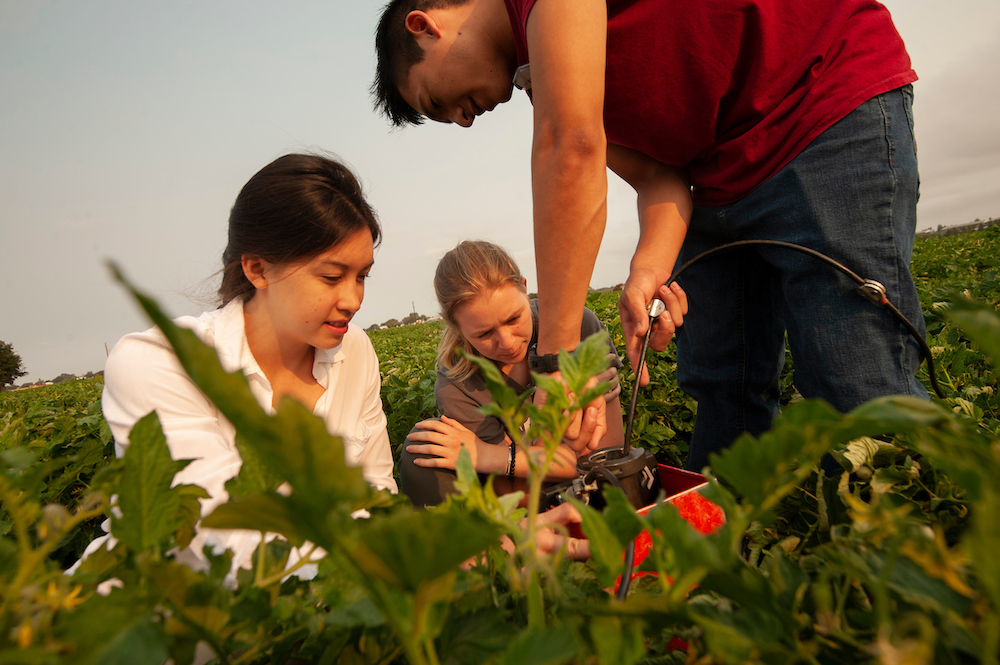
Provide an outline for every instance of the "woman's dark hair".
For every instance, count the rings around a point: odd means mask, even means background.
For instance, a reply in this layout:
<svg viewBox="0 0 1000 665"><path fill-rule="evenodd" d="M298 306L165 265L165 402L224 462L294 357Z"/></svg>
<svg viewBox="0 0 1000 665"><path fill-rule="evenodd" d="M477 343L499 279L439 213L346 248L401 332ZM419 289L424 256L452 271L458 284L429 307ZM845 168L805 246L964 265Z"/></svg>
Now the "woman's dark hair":
<svg viewBox="0 0 1000 665"><path fill-rule="evenodd" d="M254 255L276 265L310 259L351 237L359 230L369 229L375 246L380 242L381 228L373 210L364 197L359 181L347 167L332 159L318 155L290 154L276 159L256 173L242 188L231 211L229 221L228 244L223 254L223 278L218 292L223 306L235 298L254 294L255 288L244 274L241 262L244 255Z"/></svg>

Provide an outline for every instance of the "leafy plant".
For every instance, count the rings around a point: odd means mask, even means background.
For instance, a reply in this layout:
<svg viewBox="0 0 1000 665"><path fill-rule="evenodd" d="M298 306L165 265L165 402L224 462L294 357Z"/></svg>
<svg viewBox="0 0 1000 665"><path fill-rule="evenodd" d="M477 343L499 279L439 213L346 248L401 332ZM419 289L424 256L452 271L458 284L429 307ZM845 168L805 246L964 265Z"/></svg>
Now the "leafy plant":
<svg viewBox="0 0 1000 665"><path fill-rule="evenodd" d="M145 302L202 388L237 427L245 466L229 502L203 521L202 526L263 528L272 538L259 548L251 569L231 574L231 555L207 549L208 568L196 571L176 560L175 550L188 542L198 516L198 488L169 485L177 468L153 416L137 425L124 460L111 460L111 444L98 407L99 381L79 381L0 397L0 616L0 663L177 662L516 663L997 663L1000 649L1000 534L994 525L1000 501L995 481L1000 469L996 395L1000 296L991 263L1000 236L990 231L964 240L921 241L913 265L927 314L930 341L948 395L938 402L889 396L842 415L817 402L794 401L765 436L743 439L713 460L706 495L726 510L727 522L718 532L701 536L667 503L638 516L621 495L609 490L603 512L580 506L594 558L586 564L536 556L515 497L497 497L490 483L482 486L465 456L457 469L463 493L428 511L414 511L403 498L373 491L344 461L341 442L293 401L284 402L274 418L262 414L239 375L225 375L212 352ZM387 379L382 392L388 410L421 412L432 389L434 331L428 325L399 329L424 341L402 344L395 364L389 336L376 342ZM646 391L639 401L649 441L665 459L680 459L694 408L676 390ZM564 403L556 400L540 411L522 396L497 392L496 407L515 423L528 413L551 438L565 425ZM654 545L628 597L617 602L607 590L622 572L624 544L644 529ZM108 516L118 545L94 552L72 576L63 573L64 560L92 535L98 516ZM611 294L601 294L593 305L620 344ZM581 351L574 387L600 363ZM671 365L666 354L652 358L655 382ZM311 560L318 570L310 580L295 577ZM830 455L837 472L819 472L819 461ZM292 545L303 545L305 560L291 564ZM499 547L501 533L514 542L513 555ZM280 481L288 481L290 494L274 491ZM367 518L351 518L362 507Z"/></svg>
<svg viewBox="0 0 1000 665"><path fill-rule="evenodd" d="M0 393L0 451L17 450L21 459L31 459L42 475L38 485L39 501L43 504L58 504L73 510L83 497L96 472L113 462L114 452L111 433L101 412L99 397L103 385L101 377L11 393ZM84 522L56 547L50 555L66 567L78 559L84 548L94 537L102 533L96 518ZM10 532L11 525L4 506L0 506L0 536Z"/></svg>

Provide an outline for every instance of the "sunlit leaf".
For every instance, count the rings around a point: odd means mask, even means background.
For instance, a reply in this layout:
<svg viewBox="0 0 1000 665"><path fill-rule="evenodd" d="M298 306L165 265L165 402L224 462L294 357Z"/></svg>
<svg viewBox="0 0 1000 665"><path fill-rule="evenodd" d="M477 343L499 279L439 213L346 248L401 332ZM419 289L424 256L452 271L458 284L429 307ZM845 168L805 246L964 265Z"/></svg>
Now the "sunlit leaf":
<svg viewBox="0 0 1000 665"><path fill-rule="evenodd" d="M122 478L118 496L122 517L112 519L112 534L131 548L138 551L152 549L172 534L183 520L179 511L181 504L181 490L170 487L174 475L188 464L189 460L172 461L158 418L154 412L139 420L130 433L129 444L124 456L125 471Z"/></svg>
<svg viewBox="0 0 1000 665"><path fill-rule="evenodd" d="M220 505L202 521L203 526L224 529L243 529L280 534L295 545L301 545L305 539L298 526L301 521L293 503L286 497L275 493L254 495Z"/></svg>
<svg viewBox="0 0 1000 665"><path fill-rule="evenodd" d="M501 531L497 526L474 513L428 511L402 512L373 522L361 532L354 554L354 560L365 572L395 587L414 592L426 581L432 580L455 570L460 563L480 553L500 537Z"/></svg>
<svg viewBox="0 0 1000 665"><path fill-rule="evenodd" d="M582 341L572 353L561 350L559 356L559 365L560 373L569 390L578 394L582 392L585 384L595 375L606 369L609 365L607 336L605 332L599 331Z"/></svg>

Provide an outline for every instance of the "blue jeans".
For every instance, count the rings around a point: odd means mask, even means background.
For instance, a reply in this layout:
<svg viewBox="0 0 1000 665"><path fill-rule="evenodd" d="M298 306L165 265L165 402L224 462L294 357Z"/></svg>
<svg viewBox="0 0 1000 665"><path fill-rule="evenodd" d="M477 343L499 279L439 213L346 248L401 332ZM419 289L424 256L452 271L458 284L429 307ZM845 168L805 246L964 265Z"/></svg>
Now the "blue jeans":
<svg viewBox="0 0 1000 665"><path fill-rule="evenodd" d="M843 413L874 397L891 394L928 395L914 375L922 359L918 345L890 313L858 295L855 282L817 259L789 249L750 247L725 252L692 267L679 280L689 297L690 311L678 333L678 384L699 403L687 468L700 471L708 462L708 453L721 451L744 431L756 436L768 430L779 409L779 378L784 362L786 332L794 362L794 385L804 397L823 399ZM921 307L909 269L915 232L918 177L913 129L911 85L871 99L824 132L784 168L736 204L695 208L679 261L685 261L708 249L738 239L773 239L799 244L826 254L865 278L883 283L889 299L921 332L925 331Z"/></svg>

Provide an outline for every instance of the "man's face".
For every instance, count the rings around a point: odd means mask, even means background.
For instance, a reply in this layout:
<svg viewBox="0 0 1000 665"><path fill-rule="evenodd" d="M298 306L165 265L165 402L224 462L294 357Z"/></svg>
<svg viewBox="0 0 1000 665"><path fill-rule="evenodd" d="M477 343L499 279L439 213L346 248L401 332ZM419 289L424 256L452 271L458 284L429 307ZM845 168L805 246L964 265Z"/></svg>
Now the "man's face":
<svg viewBox="0 0 1000 665"><path fill-rule="evenodd" d="M453 122L464 127L471 126L475 117L510 99L512 88L512 74L503 59L481 44L454 31L442 31L437 34L417 35L417 40L424 52L424 59L412 67L405 82L400 88L401 95L413 109L430 119L440 122Z"/></svg>

